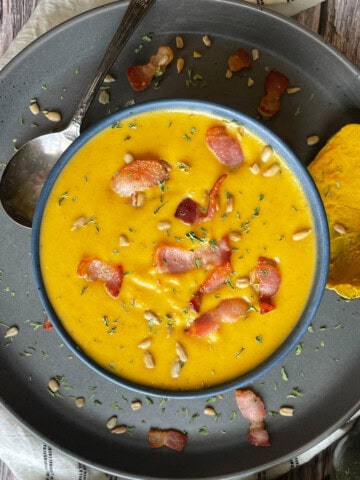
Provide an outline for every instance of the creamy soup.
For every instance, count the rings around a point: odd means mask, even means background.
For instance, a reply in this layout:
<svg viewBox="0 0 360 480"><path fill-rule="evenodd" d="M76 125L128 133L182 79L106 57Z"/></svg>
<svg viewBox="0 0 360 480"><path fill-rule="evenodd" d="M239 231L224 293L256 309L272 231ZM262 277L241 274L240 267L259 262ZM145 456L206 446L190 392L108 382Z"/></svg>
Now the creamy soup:
<svg viewBox="0 0 360 480"><path fill-rule="evenodd" d="M59 176L49 197L43 217L40 236L41 268L48 296L63 326L81 350L98 365L118 376L138 384L175 390L199 389L219 384L247 372L265 360L286 338L301 314L312 284L316 258L313 218L301 187L281 157L250 131L236 123L197 112L175 111L159 111L140 114L116 124L97 135L78 151Z"/></svg>

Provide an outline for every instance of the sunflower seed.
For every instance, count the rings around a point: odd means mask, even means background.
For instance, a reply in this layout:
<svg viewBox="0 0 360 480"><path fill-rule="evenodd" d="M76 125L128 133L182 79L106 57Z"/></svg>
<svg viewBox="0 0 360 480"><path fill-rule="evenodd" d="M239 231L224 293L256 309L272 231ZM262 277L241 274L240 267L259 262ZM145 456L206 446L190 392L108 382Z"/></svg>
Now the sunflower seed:
<svg viewBox="0 0 360 480"><path fill-rule="evenodd" d="M179 358L182 362L187 362L188 358L188 355L185 349L181 343L177 342L176 343L176 352Z"/></svg>
<svg viewBox="0 0 360 480"><path fill-rule="evenodd" d="M9 328L8 328L6 332L5 333L4 338L10 338L15 336L18 335L19 331L18 327L14 326L13 326Z"/></svg>
<svg viewBox="0 0 360 480"><path fill-rule="evenodd" d="M173 362L171 369L171 371L170 373L172 378L177 378L180 376L181 366L181 362L179 358Z"/></svg>
<svg viewBox="0 0 360 480"><path fill-rule="evenodd" d="M343 225L339 223L335 223L333 226L334 230L338 233L342 235L344 235L346 234L346 230L344 226Z"/></svg>
<svg viewBox="0 0 360 480"><path fill-rule="evenodd" d="M109 418L106 424L106 427L110 430L111 430L116 426L117 422L117 416L113 416Z"/></svg>
<svg viewBox="0 0 360 480"><path fill-rule="evenodd" d="M153 356L149 351L144 351L144 363L146 368L149 369L153 369L155 366L155 364Z"/></svg>
<svg viewBox="0 0 360 480"><path fill-rule="evenodd" d="M292 235L292 239L295 241L299 241L304 239L305 238L309 235L310 235L312 231L309 227L309 229L306 229L300 230L296 232Z"/></svg>
<svg viewBox="0 0 360 480"><path fill-rule="evenodd" d="M277 163L273 163L268 169L263 172L263 176L267 177L271 177L273 176L280 171L280 165Z"/></svg>

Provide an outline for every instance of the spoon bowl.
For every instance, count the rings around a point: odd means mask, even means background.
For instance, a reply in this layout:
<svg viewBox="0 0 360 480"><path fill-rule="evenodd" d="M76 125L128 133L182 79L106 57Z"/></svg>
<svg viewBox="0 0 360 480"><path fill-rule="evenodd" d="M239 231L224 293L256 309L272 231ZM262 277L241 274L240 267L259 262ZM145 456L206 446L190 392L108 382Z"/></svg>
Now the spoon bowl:
<svg viewBox="0 0 360 480"><path fill-rule="evenodd" d="M82 121L93 99L109 70L139 23L155 2L155 0L130 0L129 4L120 24L113 37L92 81L83 95L69 124L64 130L54 133L46 134L31 140L23 145L8 162L0 181L0 200L7 214L16 222L23 226L31 228L36 204L45 181L55 163L70 145L79 135Z"/></svg>

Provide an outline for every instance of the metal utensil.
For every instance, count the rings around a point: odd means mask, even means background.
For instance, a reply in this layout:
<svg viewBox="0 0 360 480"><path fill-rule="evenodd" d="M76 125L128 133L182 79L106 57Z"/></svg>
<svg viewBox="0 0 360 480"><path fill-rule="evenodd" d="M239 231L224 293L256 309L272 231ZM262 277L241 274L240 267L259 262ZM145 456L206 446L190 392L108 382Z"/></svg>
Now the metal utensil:
<svg viewBox="0 0 360 480"><path fill-rule="evenodd" d="M61 131L40 136L29 141L20 148L7 164L0 182L0 200L7 214L16 222L26 227L31 227L36 204L44 183L50 171L61 155L80 134L80 128L84 117L98 89L102 83L107 73L130 37L144 16L155 2L155 0L131 0L120 24L113 37L93 79L80 101L71 121L67 127Z"/></svg>

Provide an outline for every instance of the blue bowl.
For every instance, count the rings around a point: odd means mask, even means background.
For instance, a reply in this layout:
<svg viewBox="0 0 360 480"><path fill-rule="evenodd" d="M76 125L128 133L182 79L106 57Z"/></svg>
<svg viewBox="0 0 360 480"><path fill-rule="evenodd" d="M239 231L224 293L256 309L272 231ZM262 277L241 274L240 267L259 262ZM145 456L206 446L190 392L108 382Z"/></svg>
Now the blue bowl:
<svg viewBox="0 0 360 480"><path fill-rule="evenodd" d="M116 384L136 392L171 398L188 398L203 397L218 394L248 385L261 377L277 365L297 346L313 319L320 304L324 291L328 274L329 260L329 236L327 220L323 205L315 184L304 166L282 140L261 123L235 110L209 102L192 100L173 100L158 100L132 106L108 116L89 128L79 136L61 157L52 170L44 186L37 204L33 222L32 241L31 245L33 274L40 299L49 318L58 333L66 345L87 365L96 372L110 380ZM255 368L247 373L224 383L198 390L181 390L159 389L131 382L111 373L100 366L79 349L75 342L64 328L48 298L42 275L40 264L40 234L43 215L48 198L57 179L66 165L79 150L96 135L116 123L138 114L159 110L179 110L203 113L217 116L227 120L237 122L253 132L270 145L280 154L301 185L306 196L311 209L314 223L317 257L314 277L309 297L301 315L291 333L281 345L263 362Z"/></svg>

